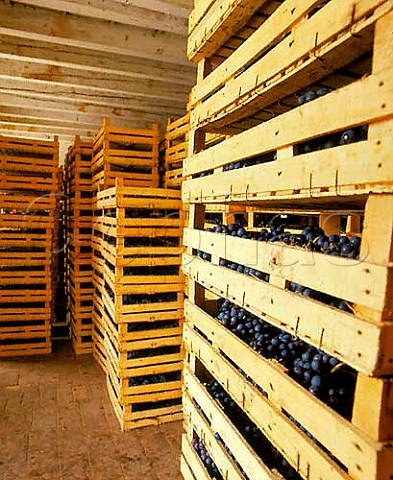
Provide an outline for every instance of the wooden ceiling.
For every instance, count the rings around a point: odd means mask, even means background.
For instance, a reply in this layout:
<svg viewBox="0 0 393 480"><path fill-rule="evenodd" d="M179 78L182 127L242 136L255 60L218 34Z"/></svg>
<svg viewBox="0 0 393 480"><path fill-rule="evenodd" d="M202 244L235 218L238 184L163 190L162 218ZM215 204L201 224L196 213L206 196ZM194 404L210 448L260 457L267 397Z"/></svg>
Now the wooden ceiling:
<svg viewBox="0 0 393 480"><path fill-rule="evenodd" d="M177 117L184 114L189 92L195 81L195 68L186 58L187 30L187 19L193 5L191 0L3 0L0 3L0 134L39 138L52 138L54 134L67 143L77 134L83 137L92 137L99 129L103 116L108 116L115 125L145 128L157 120L163 127L168 117Z"/></svg>

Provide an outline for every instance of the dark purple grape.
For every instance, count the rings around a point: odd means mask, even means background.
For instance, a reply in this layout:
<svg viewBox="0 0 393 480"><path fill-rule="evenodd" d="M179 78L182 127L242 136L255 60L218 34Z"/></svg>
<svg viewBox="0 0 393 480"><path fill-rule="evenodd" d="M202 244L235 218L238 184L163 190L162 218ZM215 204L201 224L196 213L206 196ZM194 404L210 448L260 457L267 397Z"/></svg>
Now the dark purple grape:
<svg viewBox="0 0 393 480"><path fill-rule="evenodd" d="M305 93L305 102L309 102L315 99L317 96L315 92L311 90L310 90Z"/></svg>
<svg viewBox="0 0 393 480"><path fill-rule="evenodd" d="M325 87L322 87L318 89L316 93L318 97L324 96L325 95L329 93L330 91L329 89Z"/></svg>
<svg viewBox="0 0 393 480"><path fill-rule="evenodd" d="M354 129L351 129L344 131L340 139L340 145L344 145L352 143L356 141L357 139L356 131Z"/></svg>
<svg viewBox="0 0 393 480"><path fill-rule="evenodd" d="M355 236L350 239L350 243L354 248L359 249L361 244L361 238Z"/></svg>
<svg viewBox="0 0 393 480"><path fill-rule="evenodd" d="M330 243L336 243L340 241L340 237L338 235L334 234L330 235L329 234L328 241Z"/></svg>
<svg viewBox="0 0 393 480"><path fill-rule="evenodd" d="M322 382L320 375L314 375L311 379L311 385L315 387L320 387Z"/></svg>

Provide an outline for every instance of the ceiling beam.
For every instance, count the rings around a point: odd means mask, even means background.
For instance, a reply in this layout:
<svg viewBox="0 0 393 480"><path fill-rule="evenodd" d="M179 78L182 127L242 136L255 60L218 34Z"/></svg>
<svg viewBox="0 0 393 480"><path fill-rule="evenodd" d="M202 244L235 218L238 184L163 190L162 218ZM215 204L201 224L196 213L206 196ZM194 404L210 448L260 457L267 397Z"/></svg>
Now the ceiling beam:
<svg viewBox="0 0 393 480"><path fill-rule="evenodd" d="M21 3L33 6L48 8L59 11L84 16L145 28L169 32L186 36L187 34L187 10L183 8L179 8L174 6L166 7L166 9L156 10L150 8L150 2L146 2L143 7L131 4L130 2L120 2L112 0L74 0L71 2L68 0L35 0L13 0L17 3Z"/></svg>
<svg viewBox="0 0 393 480"><path fill-rule="evenodd" d="M160 108L165 107L161 112L165 113L174 112L185 112L185 102L178 102L174 100L163 99L153 99L145 97L137 97L130 94L125 94L119 95L114 92L108 92L62 84L56 84L52 82L27 81L22 78L6 78L5 76L0 79L1 92L11 94L20 94L30 96L37 98L47 98L52 100L80 102L83 104L91 104L133 109L133 108L151 112L160 111Z"/></svg>
<svg viewBox="0 0 393 480"><path fill-rule="evenodd" d="M139 101L125 103L120 101L117 103L113 101L105 102L95 101L91 97L89 101L84 98L64 96L64 97L48 94L50 93L27 92L19 91L14 89L8 93L0 93L0 105L2 108L13 107L26 107L37 110L54 112L54 114L61 114L70 113L80 115L99 115L120 118L127 118L139 113L156 114L163 116L180 116L184 114L184 109L177 109L166 106L155 105L146 105Z"/></svg>
<svg viewBox="0 0 393 480"><path fill-rule="evenodd" d="M42 132L30 132L14 130L11 131L0 128L0 135L8 136L13 137L30 139L47 140L53 140L54 134ZM59 134L58 137L60 141L70 144L74 141L75 135L69 135ZM80 140L86 141L90 141L91 139L90 137L86 137L82 135Z"/></svg>
<svg viewBox="0 0 393 480"><path fill-rule="evenodd" d="M61 135L70 136L81 135L87 138L94 138L99 129L86 130L78 126L58 127L43 125L37 125L32 123L6 122L0 121L0 131L4 131L3 135L8 135L4 132L17 132L23 137L23 132L30 133L40 133L52 135ZM134 125L130 125L130 128L151 128L151 122L136 122Z"/></svg>
<svg viewBox="0 0 393 480"><path fill-rule="evenodd" d="M77 135L82 134L92 137L97 133L95 129L88 130L81 128L77 125L68 127L63 126L61 127L54 127L47 125L37 125L33 123L17 122L12 122L8 121L6 122L0 121L0 129L13 131L14 130L30 132L44 132L56 135L59 134Z"/></svg>
<svg viewBox="0 0 393 480"><path fill-rule="evenodd" d="M99 91L112 93L118 96L127 95L131 95L135 97L144 97L152 99L157 99L164 98L180 105L187 102L189 92L188 87L171 83L148 80L133 81L129 78L122 76L104 73L97 74L67 67L62 67L51 65L44 65L37 63L21 60L0 58L0 83L2 79L22 78L30 82L38 82L42 85L48 83L59 85L67 85L90 92L99 92Z"/></svg>
<svg viewBox="0 0 393 480"><path fill-rule="evenodd" d="M2 1L0 5L0 14L1 22L0 33L3 34L75 47L79 47L111 53L117 53L172 63L176 65L187 65L186 50L186 44L184 36L138 27L70 14L47 9Z"/></svg>
<svg viewBox="0 0 393 480"><path fill-rule="evenodd" d="M145 7L151 10L161 12L167 14L171 14L175 13L188 19L188 17L193 8L194 0L148 0L148 2L145 0L114 0L120 2L125 2L129 5L140 7Z"/></svg>
<svg viewBox="0 0 393 480"><path fill-rule="evenodd" d="M70 122L59 120L54 120L34 118L25 116L15 115L7 115L0 112L0 123L4 125L4 123L13 125L15 124L21 126L23 125L27 127L30 126L39 126L46 130L52 131L52 127L58 128L57 127L61 128L65 131L69 129L81 131L87 131L97 132L100 127L100 122L94 123L74 122Z"/></svg>
<svg viewBox="0 0 393 480"><path fill-rule="evenodd" d="M86 126L91 125L97 125L102 123L103 116L113 118L114 123L119 126L126 126L135 121L142 118L146 121L155 122L161 122L162 116L158 114L135 112L127 112L129 115L113 115L113 112L106 115L101 112L94 114L76 111L70 112L60 110L38 109L30 104L23 106L9 106L1 105L0 116L5 116L38 120L49 123L59 121L66 123L79 123Z"/></svg>
<svg viewBox="0 0 393 480"><path fill-rule="evenodd" d="M60 127L80 127L81 129L98 131L102 125L103 117L86 117L82 119L78 118L67 117L61 118L60 115L57 119L50 116L42 116L38 115L33 111L11 112L1 110L0 117L0 121L4 122L24 124ZM117 126L124 127L135 127L143 123L143 124L164 123L160 117L153 117L149 115L136 115L131 119L126 120L122 119L117 119L113 121Z"/></svg>
<svg viewBox="0 0 393 480"><path fill-rule="evenodd" d="M117 54L117 55L75 47L71 49L65 46L52 44L40 41L4 35L0 35L0 57L8 59L26 59L33 62L64 67L86 70L93 72L120 75L132 78L157 80L186 85L190 91L195 82L195 69L193 65L185 66L179 65L175 67L172 64Z"/></svg>

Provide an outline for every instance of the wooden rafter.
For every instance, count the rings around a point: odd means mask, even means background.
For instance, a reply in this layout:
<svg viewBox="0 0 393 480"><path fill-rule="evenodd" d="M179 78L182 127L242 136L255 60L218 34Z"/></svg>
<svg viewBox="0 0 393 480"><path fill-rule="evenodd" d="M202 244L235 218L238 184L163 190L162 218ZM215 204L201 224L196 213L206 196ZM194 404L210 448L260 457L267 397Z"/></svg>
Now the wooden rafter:
<svg viewBox="0 0 393 480"><path fill-rule="evenodd" d="M104 116L110 117L120 126L148 127L151 122L156 122L165 127L168 117L179 117L184 114L190 90L195 81L195 68L186 59L187 17L193 6L193 0L73 0L22 0L12 1L6 0L0 4L0 134L23 135L32 138L47 138L56 133L67 142L75 133L87 138L95 135Z"/></svg>

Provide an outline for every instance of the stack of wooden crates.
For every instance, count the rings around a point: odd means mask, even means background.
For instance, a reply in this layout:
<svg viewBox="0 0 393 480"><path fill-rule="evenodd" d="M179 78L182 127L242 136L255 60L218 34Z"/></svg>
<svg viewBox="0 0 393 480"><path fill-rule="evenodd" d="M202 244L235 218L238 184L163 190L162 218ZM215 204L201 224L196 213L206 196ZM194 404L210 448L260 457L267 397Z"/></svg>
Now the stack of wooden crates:
<svg viewBox="0 0 393 480"><path fill-rule="evenodd" d="M106 373L109 394L121 426L125 430L141 426L181 419L181 380L182 360L181 337L183 310L183 283L180 269L182 248L181 239L183 227L180 190L158 189L158 154L159 138L157 125L150 130L115 128L106 120L94 143L92 165L94 195L93 265L94 304L93 309L93 348L95 357Z"/></svg>
<svg viewBox="0 0 393 480"><path fill-rule="evenodd" d="M51 323L53 315L53 297L56 289L57 271L57 254L58 244L56 240L59 207L58 142L57 138L53 141L40 141L0 136L0 357L51 353Z"/></svg>
<svg viewBox="0 0 393 480"><path fill-rule="evenodd" d="M91 163L92 155L92 142L82 142L77 136L73 144L68 150L65 161L65 166L66 238L65 242L66 266L67 313L71 340L76 354L92 353L92 317L93 313L92 250L93 209Z"/></svg>
<svg viewBox="0 0 393 480"><path fill-rule="evenodd" d="M378 480L393 478L393 333L392 272L393 250L392 78L393 21L392 2L379 0L319 1L312 0L206 1L196 0L189 24L189 58L198 63L198 79L190 97L190 130L188 157L184 163L183 201L188 204L189 217L183 240L187 249L183 266L189 282L189 298L185 303L184 337L186 353L184 404L186 431L183 437L182 472L186 480L217 478L245 479L282 478L282 472L269 466L272 459L254 450L238 423L233 422L205 386L212 378L233 404L264 435L267 456L273 449L293 468L290 478ZM348 419L343 417L294 380L280 363L263 357L215 319L218 298L224 299L285 332L337 358L340 368L352 367L355 379L353 406ZM359 260L328 255L289 245L263 242L204 231L206 209L213 203L243 207L250 206L273 212L318 212L327 233L339 235L342 216L348 220L350 233L362 238ZM346 311L292 291L295 284L329 297L342 299L350 308ZM266 274L263 280L225 267L223 260L251 267ZM233 136L210 148L206 142L207 134L217 132ZM336 144L346 130L355 138ZM207 253L211 261L195 257L196 249ZM260 160L249 166L243 161Z"/></svg>
<svg viewBox="0 0 393 480"><path fill-rule="evenodd" d="M168 119L167 127L165 135L165 146L164 150L165 166L164 184L166 188L178 188L181 186L183 170L183 161L187 156L189 124L189 113L176 120Z"/></svg>

